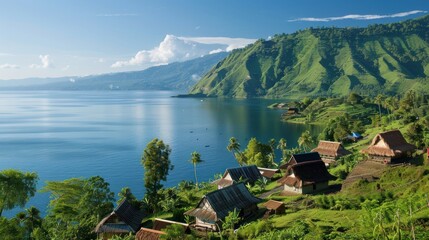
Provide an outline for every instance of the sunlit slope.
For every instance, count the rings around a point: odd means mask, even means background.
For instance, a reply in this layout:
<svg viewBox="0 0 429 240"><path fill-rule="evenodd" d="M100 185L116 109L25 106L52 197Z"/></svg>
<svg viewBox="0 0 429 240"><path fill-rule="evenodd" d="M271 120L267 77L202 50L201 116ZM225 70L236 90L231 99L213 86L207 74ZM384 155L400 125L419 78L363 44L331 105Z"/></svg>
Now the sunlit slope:
<svg viewBox="0 0 429 240"><path fill-rule="evenodd" d="M374 95L378 93L391 94L402 93L410 89L429 92L429 15L418 19L399 23L371 26L367 28L334 28L308 29L292 34L277 35L270 40L260 40L244 49L236 50L213 68L192 88L191 93L202 93L212 96L242 98L260 97L277 98L298 98L304 96L343 96L348 94L352 91L366 95Z"/></svg>

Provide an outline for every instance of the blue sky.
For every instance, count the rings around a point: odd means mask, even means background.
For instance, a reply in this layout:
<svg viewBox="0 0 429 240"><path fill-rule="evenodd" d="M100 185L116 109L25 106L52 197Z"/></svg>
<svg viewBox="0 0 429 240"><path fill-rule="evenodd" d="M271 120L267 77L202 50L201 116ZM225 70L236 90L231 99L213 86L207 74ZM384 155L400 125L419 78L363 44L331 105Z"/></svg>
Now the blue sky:
<svg viewBox="0 0 429 240"><path fill-rule="evenodd" d="M361 0L357 1L319 0L302 0L298 1L278 0L155 0L151 1L103 0L31 0L0 0L0 79L13 79L33 77L78 76L121 71L140 70L151 66L186 60L213 52L229 50L243 46L259 38L266 38L277 33L289 33L312 26L366 26L370 24L394 22L425 15L429 9L429 0Z"/></svg>

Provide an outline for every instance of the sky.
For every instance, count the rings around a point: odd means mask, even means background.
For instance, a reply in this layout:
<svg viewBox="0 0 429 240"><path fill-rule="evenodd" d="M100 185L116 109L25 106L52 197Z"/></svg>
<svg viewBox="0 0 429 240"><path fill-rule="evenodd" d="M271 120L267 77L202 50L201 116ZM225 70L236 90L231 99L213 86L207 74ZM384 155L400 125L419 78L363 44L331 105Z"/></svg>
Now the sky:
<svg viewBox="0 0 429 240"><path fill-rule="evenodd" d="M396 22L418 17L429 13L429 0L301 0L297 1L287 0L140 0L20 0L0 0L0 79L17 79L35 77L81 76L114 72L133 71L177 61L183 61L222 51L228 51L245 46L261 38L266 39L275 34L290 33L310 27L328 26L345 27L363 27L371 24Z"/></svg>

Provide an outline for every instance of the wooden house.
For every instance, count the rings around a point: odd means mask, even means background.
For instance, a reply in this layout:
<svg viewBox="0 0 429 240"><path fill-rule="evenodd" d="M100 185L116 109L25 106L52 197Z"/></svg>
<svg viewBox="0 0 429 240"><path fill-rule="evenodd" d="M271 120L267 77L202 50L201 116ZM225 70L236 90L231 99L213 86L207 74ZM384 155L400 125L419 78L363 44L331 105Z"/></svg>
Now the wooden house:
<svg viewBox="0 0 429 240"><path fill-rule="evenodd" d="M405 158L410 157L417 147L408 143L403 136L399 130L393 130L377 134L372 141L370 146L365 149L361 150L361 152L368 155L370 160L380 162L385 164L389 164Z"/></svg>
<svg viewBox="0 0 429 240"><path fill-rule="evenodd" d="M289 107L286 113L286 115L295 115L299 114L299 109L295 107Z"/></svg>
<svg viewBox="0 0 429 240"><path fill-rule="evenodd" d="M120 236L127 235L130 233L135 233L139 230L141 226L141 222L143 218L143 213L136 209L125 199L113 210L113 212L101 220L96 227L94 231L98 234L98 239L108 239L116 235Z"/></svg>
<svg viewBox="0 0 429 240"><path fill-rule="evenodd" d="M219 231L223 221L227 215L235 209L239 212L239 216L244 219L254 215L258 210L257 204L261 202L261 199L254 197L249 191L243 183L238 183L209 193L202 198L198 204L197 207L184 213L186 215L195 217L196 220L194 226L197 229L202 229L212 231Z"/></svg>
<svg viewBox="0 0 429 240"><path fill-rule="evenodd" d="M318 152L310 152L308 153L293 154L288 162L280 166L280 169L285 170L289 169L289 167L298 163L301 163L310 161L314 161L318 160L322 161L322 160Z"/></svg>
<svg viewBox="0 0 429 240"><path fill-rule="evenodd" d="M319 143L317 147L311 150L311 152L318 152L321 157L322 160L328 165L336 161L338 158L351 154L351 152L345 149L343 146L340 142L324 141L319 141Z"/></svg>
<svg viewBox="0 0 429 240"><path fill-rule="evenodd" d="M307 161L298 161L293 164L289 164L287 168L286 175L282 178L277 181L284 185L284 190L286 191L299 193L306 194L320 191L325 190L329 187L328 181L337 179L329 173L324 162L320 159L319 155L319 159L313 160L308 160L312 158L304 158ZM309 157L312 155L316 158L319 154L315 152L308 156Z"/></svg>
<svg viewBox="0 0 429 240"><path fill-rule="evenodd" d="M269 179L273 178L273 176L277 173L281 171L279 169L275 169L267 168L258 167L258 169L261 175L267 179Z"/></svg>
<svg viewBox="0 0 429 240"><path fill-rule="evenodd" d="M252 165L248 166L244 166L235 168L231 168L227 169L226 170L222 178L215 183L218 185L218 189L220 189L231 185L239 182L243 182L252 184L257 181L257 180L262 178L262 176L259 170L256 165Z"/></svg>
<svg viewBox="0 0 429 240"><path fill-rule="evenodd" d="M264 205L270 213L271 214L283 214L285 211L285 206L284 202L277 201L273 200L270 200L265 203L264 204Z"/></svg>

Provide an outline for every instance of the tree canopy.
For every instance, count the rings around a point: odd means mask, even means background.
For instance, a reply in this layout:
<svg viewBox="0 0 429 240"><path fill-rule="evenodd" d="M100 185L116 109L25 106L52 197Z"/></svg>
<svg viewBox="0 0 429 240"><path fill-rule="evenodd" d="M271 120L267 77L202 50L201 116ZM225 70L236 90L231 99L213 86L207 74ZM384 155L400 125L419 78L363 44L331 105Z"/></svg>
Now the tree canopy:
<svg viewBox="0 0 429 240"><path fill-rule="evenodd" d="M18 206L23 208L30 198L33 197L36 191L36 186L38 179L37 173L23 172L11 169L7 169L0 172L0 217L4 209L5 210L8 210Z"/></svg>
<svg viewBox="0 0 429 240"><path fill-rule="evenodd" d="M158 192L163 186L160 181L166 181L169 171L173 169L173 166L169 158L171 151L170 147L161 140L156 138L147 144L142 156L141 163L143 166L145 171L145 175L144 179L146 191L146 197L149 201L149 205L156 211L159 207L158 205L160 197Z"/></svg>

